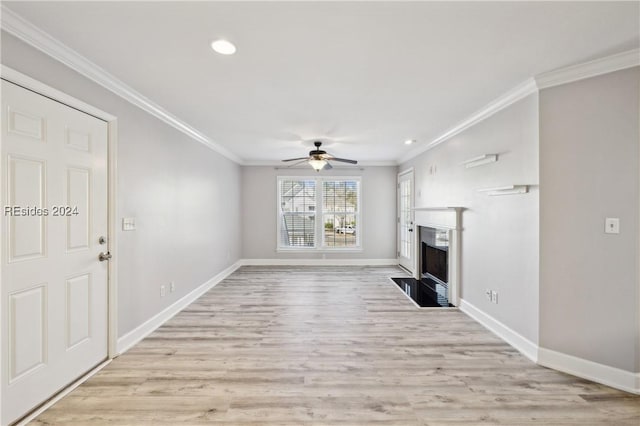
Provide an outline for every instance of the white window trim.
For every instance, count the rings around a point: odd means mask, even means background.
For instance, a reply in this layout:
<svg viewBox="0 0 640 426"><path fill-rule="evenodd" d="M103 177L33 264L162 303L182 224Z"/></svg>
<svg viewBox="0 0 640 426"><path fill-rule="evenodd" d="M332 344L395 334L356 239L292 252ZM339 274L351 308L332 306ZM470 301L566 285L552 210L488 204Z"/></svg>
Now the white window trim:
<svg viewBox="0 0 640 426"><path fill-rule="evenodd" d="M361 204L362 206L362 181L361 176L308 176L277 176L276 189L277 194L276 217L277 224L276 229L276 252L302 252L335 253L363 252L362 237L363 232ZM316 219L314 245L313 247L286 247L281 244L282 226L281 195L280 188L282 180L312 180L316 182L316 208L314 212ZM356 246L352 247L329 247L325 246L324 224L323 217L324 212L322 208L322 183L325 181L358 181L358 202L356 216L356 223L358 223L356 234Z"/></svg>

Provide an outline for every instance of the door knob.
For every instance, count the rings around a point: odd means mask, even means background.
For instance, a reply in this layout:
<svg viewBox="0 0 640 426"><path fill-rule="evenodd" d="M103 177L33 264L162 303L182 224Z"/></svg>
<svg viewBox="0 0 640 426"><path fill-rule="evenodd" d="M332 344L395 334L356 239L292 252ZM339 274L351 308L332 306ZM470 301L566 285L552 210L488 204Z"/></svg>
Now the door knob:
<svg viewBox="0 0 640 426"><path fill-rule="evenodd" d="M106 253L100 253L99 256L99 260L102 261L106 261L111 259L112 257L112 255L108 252Z"/></svg>
<svg viewBox="0 0 640 426"><path fill-rule="evenodd" d="M413 232L413 230L414 229L410 228L409 227L408 232Z"/></svg>

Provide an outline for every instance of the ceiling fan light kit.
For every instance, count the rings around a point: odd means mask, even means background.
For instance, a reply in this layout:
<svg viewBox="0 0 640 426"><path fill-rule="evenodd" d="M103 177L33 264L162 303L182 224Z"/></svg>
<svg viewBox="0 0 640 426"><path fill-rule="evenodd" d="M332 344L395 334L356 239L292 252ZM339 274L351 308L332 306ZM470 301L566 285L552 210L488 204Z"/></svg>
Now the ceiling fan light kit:
<svg viewBox="0 0 640 426"><path fill-rule="evenodd" d="M308 157L302 157L282 160L283 162L298 161L304 161L306 160L311 167L318 172L321 170L328 170L333 168L329 161L334 161L343 162L356 165L358 161L348 159L338 158L326 153L326 151L319 149L323 142L319 141L315 141L314 144L316 148L315 150L311 150Z"/></svg>
<svg viewBox="0 0 640 426"><path fill-rule="evenodd" d="M313 158L308 161L309 165L311 165L312 168L318 172L323 169L324 169L327 164L328 164L326 160L319 158Z"/></svg>

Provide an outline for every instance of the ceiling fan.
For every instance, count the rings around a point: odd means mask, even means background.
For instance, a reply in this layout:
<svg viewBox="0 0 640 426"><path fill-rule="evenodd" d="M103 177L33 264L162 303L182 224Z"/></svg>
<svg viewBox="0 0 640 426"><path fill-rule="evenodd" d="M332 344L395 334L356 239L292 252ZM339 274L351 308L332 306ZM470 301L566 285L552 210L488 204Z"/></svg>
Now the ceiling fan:
<svg viewBox="0 0 640 426"><path fill-rule="evenodd" d="M344 159L335 157L320 149L322 142L320 141L315 141L314 144L316 148L315 150L311 150L308 157L304 157L281 160L284 162L298 161L300 162L307 161L312 168L318 172L321 170L330 170L332 167L329 161L335 161L353 164L357 164L357 160Z"/></svg>

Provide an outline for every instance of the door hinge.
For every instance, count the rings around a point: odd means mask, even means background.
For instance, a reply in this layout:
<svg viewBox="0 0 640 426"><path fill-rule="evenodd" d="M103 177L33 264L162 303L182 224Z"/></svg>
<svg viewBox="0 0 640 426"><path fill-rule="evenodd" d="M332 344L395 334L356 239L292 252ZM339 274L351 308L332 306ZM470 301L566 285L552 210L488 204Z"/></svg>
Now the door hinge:
<svg viewBox="0 0 640 426"><path fill-rule="evenodd" d="M397 257L400 257L400 253L398 250L397 255Z"/></svg>

